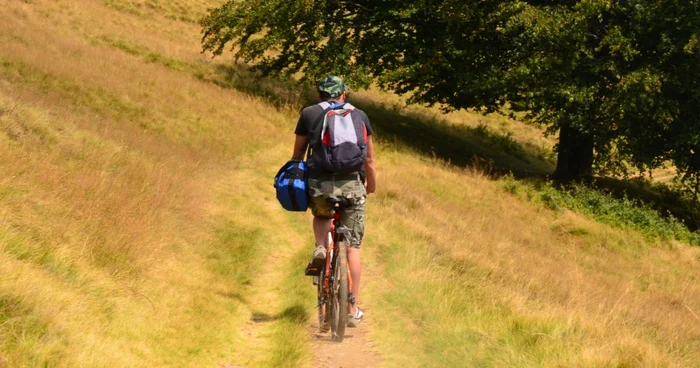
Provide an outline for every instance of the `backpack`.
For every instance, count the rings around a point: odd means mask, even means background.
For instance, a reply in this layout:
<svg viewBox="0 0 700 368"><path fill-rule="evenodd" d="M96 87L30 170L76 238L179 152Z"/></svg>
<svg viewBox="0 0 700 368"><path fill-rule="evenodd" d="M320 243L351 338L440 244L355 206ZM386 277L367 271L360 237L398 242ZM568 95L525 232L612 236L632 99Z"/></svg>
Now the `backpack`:
<svg viewBox="0 0 700 368"><path fill-rule="evenodd" d="M312 128L310 140L310 161L313 166L327 172L347 174L360 171L363 167L367 158L367 146L368 138L367 129L359 112L350 103L336 103L332 105L327 102L323 102L318 105L325 109Z"/></svg>
<svg viewBox="0 0 700 368"><path fill-rule="evenodd" d="M307 210L309 201L307 186L308 172L308 167L306 162L298 160L291 160L281 167L274 179L274 186L276 190L276 196L283 208L289 211L299 211L303 212Z"/></svg>

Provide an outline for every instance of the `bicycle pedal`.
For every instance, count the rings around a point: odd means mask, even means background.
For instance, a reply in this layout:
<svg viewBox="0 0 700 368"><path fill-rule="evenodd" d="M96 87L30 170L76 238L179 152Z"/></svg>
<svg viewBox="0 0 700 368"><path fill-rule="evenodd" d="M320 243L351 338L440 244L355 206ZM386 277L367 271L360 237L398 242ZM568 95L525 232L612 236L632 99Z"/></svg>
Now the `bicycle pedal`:
<svg viewBox="0 0 700 368"><path fill-rule="evenodd" d="M315 267L309 266L307 266L305 270L305 275L308 276L318 276L320 272L320 269Z"/></svg>

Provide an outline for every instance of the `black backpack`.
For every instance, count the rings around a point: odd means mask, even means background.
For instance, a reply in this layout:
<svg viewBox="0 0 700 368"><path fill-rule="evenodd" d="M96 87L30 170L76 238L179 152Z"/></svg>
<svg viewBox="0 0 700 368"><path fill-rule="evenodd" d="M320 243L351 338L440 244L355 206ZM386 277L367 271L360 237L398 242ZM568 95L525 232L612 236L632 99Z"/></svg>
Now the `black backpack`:
<svg viewBox="0 0 700 368"><path fill-rule="evenodd" d="M310 136L310 161L313 167L332 173L351 173L360 171L363 167L367 158L367 145L368 139L367 128L359 112L350 103L339 103L331 104L323 101L320 105L325 110L315 123Z"/></svg>

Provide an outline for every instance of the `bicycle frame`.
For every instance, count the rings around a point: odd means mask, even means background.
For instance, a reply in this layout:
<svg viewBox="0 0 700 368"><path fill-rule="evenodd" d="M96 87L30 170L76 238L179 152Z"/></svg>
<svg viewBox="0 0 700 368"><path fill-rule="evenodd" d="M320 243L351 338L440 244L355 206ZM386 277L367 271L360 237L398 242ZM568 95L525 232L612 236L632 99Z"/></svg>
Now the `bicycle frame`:
<svg viewBox="0 0 700 368"><path fill-rule="evenodd" d="M321 332L328 332L329 326L332 333L332 339L338 342L343 342L346 319L342 317L339 321L336 313L349 313L349 310L343 310L356 302L352 290L352 278L347 260L347 247L349 246L347 241L350 231L347 227L341 225L340 221L343 215L343 205L336 201L333 206L333 216L327 242L327 253L322 273L317 276L318 296L319 320ZM337 302L337 293L347 295L341 298L340 305L334 307L334 301ZM347 270L345 277L337 275L343 270ZM348 287L346 291L339 291L339 287ZM346 244L344 249L339 248L338 244ZM337 263L342 261L346 262L342 266ZM334 309L339 307L342 309Z"/></svg>
<svg viewBox="0 0 700 368"><path fill-rule="evenodd" d="M340 242L346 234L347 228L342 227L340 224L341 213L335 213L333 216L333 220L331 223L331 229L329 233L329 242L327 252L326 263L324 269L325 273L323 279L324 298L327 299L330 294L330 284L333 273L332 265L334 264L336 255L335 249L336 250L335 244ZM352 277L348 266L348 278L349 300L350 304L354 304L354 296L351 291L353 286ZM337 228L345 229L346 231L336 232Z"/></svg>

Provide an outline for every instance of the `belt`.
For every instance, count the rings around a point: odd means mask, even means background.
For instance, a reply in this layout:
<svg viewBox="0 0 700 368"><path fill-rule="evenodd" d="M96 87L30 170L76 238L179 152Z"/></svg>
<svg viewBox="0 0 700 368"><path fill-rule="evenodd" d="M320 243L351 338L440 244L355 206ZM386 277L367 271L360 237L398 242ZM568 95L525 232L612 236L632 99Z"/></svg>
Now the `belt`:
<svg viewBox="0 0 700 368"><path fill-rule="evenodd" d="M361 180L359 172L355 172L353 173L347 173L349 174L341 173L320 173L310 174L310 178L317 180L323 180L321 181L330 180Z"/></svg>

